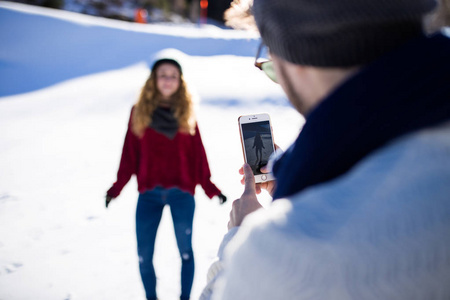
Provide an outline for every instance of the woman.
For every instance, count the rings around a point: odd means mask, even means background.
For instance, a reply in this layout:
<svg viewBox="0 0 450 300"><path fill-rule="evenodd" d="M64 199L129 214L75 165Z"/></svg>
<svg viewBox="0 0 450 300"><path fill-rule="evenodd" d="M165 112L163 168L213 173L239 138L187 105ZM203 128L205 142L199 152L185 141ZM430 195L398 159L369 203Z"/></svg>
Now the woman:
<svg viewBox="0 0 450 300"><path fill-rule="evenodd" d="M116 181L106 194L106 208L112 199L116 198L134 173L137 177L139 194L136 216L136 229L140 271L147 299L156 299L156 277L152 261L157 230L165 204L169 205L172 216L178 248L182 260L181 277L181 300L189 299L194 276L194 261L191 240L192 226L195 206L194 195L196 185L200 184L208 197L218 196L222 204L227 199L210 180L211 176L205 151L194 116L192 99L187 90L180 65L176 60L165 58L156 61L152 67L151 73L143 88L138 101L132 109Z"/></svg>

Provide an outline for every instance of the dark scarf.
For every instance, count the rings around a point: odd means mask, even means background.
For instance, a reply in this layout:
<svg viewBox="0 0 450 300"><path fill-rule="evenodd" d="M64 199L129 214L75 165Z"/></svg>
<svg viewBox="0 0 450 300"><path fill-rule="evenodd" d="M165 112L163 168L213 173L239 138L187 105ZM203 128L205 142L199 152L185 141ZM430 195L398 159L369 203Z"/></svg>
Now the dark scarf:
<svg viewBox="0 0 450 300"><path fill-rule="evenodd" d="M422 37L414 40L369 65L345 83L317 106L306 118L306 123L296 141L274 165L274 172L277 182L274 199L290 196L308 187L331 180L343 174L372 151L383 146L388 142L400 136L450 119L450 39L439 34L431 38Z"/></svg>
<svg viewBox="0 0 450 300"><path fill-rule="evenodd" d="M157 107L153 113L152 121L149 127L171 139L173 139L178 131L179 127L177 119L175 118L173 110L169 108Z"/></svg>

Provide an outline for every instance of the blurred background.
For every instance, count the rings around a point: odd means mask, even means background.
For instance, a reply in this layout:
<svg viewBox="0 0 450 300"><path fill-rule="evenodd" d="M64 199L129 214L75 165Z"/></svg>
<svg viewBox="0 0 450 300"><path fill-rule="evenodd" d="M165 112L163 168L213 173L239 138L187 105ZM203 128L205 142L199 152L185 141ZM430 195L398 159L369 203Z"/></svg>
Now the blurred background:
<svg viewBox="0 0 450 300"><path fill-rule="evenodd" d="M223 13L229 7L232 0L214 0L210 1L206 0L26 0L24 1L11 1L15 2L58 9L81 13L96 16L133 22L145 23L160 22L184 22L188 21L193 23L206 22L206 18L211 22L219 24L223 24Z"/></svg>
<svg viewBox="0 0 450 300"><path fill-rule="evenodd" d="M214 20L211 15L212 1L202 5L209 10L201 14L199 1L197 17L189 20L187 6L176 12L177 1L149 1L142 16L134 18L139 4L131 1L70 1L58 2L61 8L49 8L49 2L34 5L0 0L0 300L85 300L146 299L139 274L135 232L135 213L138 194L135 177L131 179L119 197L105 209L105 192L115 180L130 111L149 75L154 58L170 51L181 62L185 79L196 100L196 115L212 174L212 180L230 200L222 206L217 199L209 199L199 185L196 190L196 207L193 231L193 244L196 267L191 299L197 299L206 283L206 273L214 259L227 226L232 201L241 195L243 189L238 171L244 162L237 120L240 115L266 111L271 115L276 143L284 149L294 140L304 120L289 104L281 89L253 65L260 38L257 34L226 28L220 18ZM179 300L181 263L176 244L169 208L164 213L158 232L154 259L158 280L158 297L163 300ZM260 194L259 199L265 206L271 202L268 194Z"/></svg>

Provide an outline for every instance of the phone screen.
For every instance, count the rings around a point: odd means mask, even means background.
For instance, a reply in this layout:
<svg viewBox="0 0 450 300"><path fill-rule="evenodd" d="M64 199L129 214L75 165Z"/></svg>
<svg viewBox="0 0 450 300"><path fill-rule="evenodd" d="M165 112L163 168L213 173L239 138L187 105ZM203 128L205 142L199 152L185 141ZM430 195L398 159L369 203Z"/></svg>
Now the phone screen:
<svg viewBox="0 0 450 300"><path fill-rule="evenodd" d="M271 155L274 151L270 125L269 121L261 121L257 122L241 124L243 140L244 140L244 150L246 154L247 162L251 167L253 171L254 175L259 175L264 174L259 170L267 164Z"/></svg>

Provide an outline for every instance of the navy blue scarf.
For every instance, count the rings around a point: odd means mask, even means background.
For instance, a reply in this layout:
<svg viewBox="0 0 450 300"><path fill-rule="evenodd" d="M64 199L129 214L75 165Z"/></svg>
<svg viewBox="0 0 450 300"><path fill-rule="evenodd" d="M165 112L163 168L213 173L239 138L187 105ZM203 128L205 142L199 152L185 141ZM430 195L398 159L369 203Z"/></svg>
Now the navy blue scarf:
<svg viewBox="0 0 450 300"><path fill-rule="evenodd" d="M306 118L306 123L296 141L274 165L274 172L277 182L274 199L290 196L308 187L331 180L343 174L372 151L400 136L422 128L435 125L450 119L450 39L439 34L430 38L420 37L375 61L351 78L317 106Z"/></svg>

